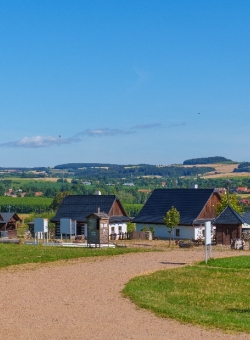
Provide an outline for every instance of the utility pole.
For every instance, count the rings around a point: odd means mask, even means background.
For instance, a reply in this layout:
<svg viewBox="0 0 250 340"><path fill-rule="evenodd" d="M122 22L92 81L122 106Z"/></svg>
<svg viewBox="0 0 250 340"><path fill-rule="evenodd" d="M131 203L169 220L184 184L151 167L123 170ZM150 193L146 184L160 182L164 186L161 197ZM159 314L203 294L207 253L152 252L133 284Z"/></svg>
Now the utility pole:
<svg viewBox="0 0 250 340"><path fill-rule="evenodd" d="M231 181L228 179L227 179L225 183L226 184L226 188L227 202L228 206L229 204L229 190L231 189L229 189Z"/></svg>

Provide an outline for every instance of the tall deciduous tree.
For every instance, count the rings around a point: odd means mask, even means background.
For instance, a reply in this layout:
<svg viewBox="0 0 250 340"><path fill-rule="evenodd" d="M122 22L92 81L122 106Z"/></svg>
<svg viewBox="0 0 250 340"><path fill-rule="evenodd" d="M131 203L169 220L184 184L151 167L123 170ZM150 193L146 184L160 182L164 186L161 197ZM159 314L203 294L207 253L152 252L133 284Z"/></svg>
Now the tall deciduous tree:
<svg viewBox="0 0 250 340"><path fill-rule="evenodd" d="M72 195L72 193L68 191L63 191L65 192L61 192L57 193L52 202L50 208L53 210L57 210L57 209L62 202L64 198L65 197L69 195Z"/></svg>
<svg viewBox="0 0 250 340"><path fill-rule="evenodd" d="M163 218L164 223L167 227L169 230L170 237L169 238L169 244L170 246L171 234L172 234L175 227L179 224L180 220L180 214L178 210L173 206L172 206L170 210L166 212L166 214Z"/></svg>
<svg viewBox="0 0 250 340"><path fill-rule="evenodd" d="M240 204L239 200L236 195L237 194L223 194L221 197L221 201L215 207L215 211L218 216L227 206L228 205L230 205L236 212L241 213L243 210Z"/></svg>

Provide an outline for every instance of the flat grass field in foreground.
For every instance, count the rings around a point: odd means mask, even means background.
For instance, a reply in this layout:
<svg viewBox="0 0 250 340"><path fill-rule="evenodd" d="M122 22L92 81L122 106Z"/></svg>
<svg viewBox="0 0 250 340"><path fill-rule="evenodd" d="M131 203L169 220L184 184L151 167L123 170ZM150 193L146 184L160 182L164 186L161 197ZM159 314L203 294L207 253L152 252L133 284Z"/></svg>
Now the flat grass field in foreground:
<svg viewBox="0 0 250 340"><path fill-rule="evenodd" d="M245 332L250 333L250 255L230 258L209 260L207 266L204 262L194 266L190 266L168 270L162 270L149 275L140 276L133 279L127 284L123 291L124 295L129 298L140 307L150 310L161 317L172 318L184 323L197 324L211 328L219 328L225 331Z"/></svg>
<svg viewBox="0 0 250 340"><path fill-rule="evenodd" d="M24 264L31 263L40 263L80 258L86 257L107 256L111 256L138 252L153 251L151 250L139 248L81 248L53 247L38 245L8 244L0 244L0 268L7 267L7 266Z"/></svg>

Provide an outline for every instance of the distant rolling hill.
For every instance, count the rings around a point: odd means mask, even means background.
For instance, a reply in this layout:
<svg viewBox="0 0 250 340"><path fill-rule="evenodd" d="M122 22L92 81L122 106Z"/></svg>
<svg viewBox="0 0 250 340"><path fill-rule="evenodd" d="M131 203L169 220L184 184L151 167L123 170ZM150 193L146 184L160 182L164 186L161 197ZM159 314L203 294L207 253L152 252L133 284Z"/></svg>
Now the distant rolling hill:
<svg viewBox="0 0 250 340"><path fill-rule="evenodd" d="M198 158L185 160L183 163L183 165L198 165L203 164L205 165L210 164L227 163L236 163L231 160L221 156L212 156L214 157L210 157Z"/></svg>

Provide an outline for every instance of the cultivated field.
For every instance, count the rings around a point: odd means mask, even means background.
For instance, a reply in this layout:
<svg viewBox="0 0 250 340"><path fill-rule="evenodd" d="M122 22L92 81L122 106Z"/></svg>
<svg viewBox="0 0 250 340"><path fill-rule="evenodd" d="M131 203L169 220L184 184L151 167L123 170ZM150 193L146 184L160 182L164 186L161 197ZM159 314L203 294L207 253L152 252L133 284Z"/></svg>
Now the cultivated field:
<svg viewBox="0 0 250 340"><path fill-rule="evenodd" d="M206 179L210 178L239 177L250 177L250 173L248 172L233 172L234 169L238 167L238 164L234 163L236 164L203 164L195 165L197 167L211 167L215 168L215 171L205 174L207 175L203 175L200 177ZM184 167L193 167L194 165L184 165Z"/></svg>
<svg viewBox="0 0 250 340"><path fill-rule="evenodd" d="M14 182L26 183L27 182L43 182L41 183L48 182L53 182L53 183L57 182L58 179L62 179L58 177L53 177L37 178L29 177L31 178L13 177L4 177L4 180L10 180ZM70 182L73 180L70 178L65 178L65 181Z"/></svg>
<svg viewBox="0 0 250 340"><path fill-rule="evenodd" d="M52 177L48 177L39 179L40 180L44 182L44 181L47 182L58 182L56 181L61 178L55 177L57 178ZM66 181L70 183L71 183L72 179L70 178L66 178L65 181L66 183Z"/></svg>

